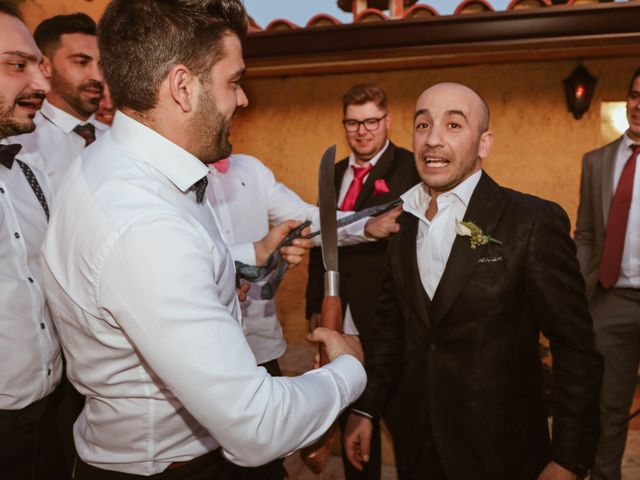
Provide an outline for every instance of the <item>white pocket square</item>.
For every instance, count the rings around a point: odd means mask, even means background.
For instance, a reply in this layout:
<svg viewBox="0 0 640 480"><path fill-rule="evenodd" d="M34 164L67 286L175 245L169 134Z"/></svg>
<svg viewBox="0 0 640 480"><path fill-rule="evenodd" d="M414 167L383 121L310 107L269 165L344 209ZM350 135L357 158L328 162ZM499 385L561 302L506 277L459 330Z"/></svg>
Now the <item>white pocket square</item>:
<svg viewBox="0 0 640 480"><path fill-rule="evenodd" d="M499 262L503 261L503 258L500 256L494 256L492 257L483 257L478 260L478 263L492 263Z"/></svg>

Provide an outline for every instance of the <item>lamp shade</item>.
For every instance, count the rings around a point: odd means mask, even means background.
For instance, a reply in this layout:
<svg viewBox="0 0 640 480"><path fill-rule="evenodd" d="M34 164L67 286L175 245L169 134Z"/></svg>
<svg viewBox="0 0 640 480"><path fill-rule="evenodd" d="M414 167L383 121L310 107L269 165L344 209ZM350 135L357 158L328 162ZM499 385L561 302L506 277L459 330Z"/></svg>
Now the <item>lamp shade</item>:
<svg viewBox="0 0 640 480"><path fill-rule="evenodd" d="M573 114L576 119L580 119L588 110L590 106L597 81L588 71L583 65L578 65L572 72L567 79L564 80L565 92L568 109Z"/></svg>

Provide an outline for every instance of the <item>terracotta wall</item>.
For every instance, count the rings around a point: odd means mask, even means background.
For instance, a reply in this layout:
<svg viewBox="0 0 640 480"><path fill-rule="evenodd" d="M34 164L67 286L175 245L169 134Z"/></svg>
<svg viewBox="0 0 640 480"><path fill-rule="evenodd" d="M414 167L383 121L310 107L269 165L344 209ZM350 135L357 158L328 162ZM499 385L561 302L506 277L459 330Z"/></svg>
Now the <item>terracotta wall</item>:
<svg viewBox="0 0 640 480"><path fill-rule="evenodd" d="M43 20L57 14L65 14L79 12L85 12L97 21L101 15L110 0L19 0L15 2L18 5L28 27L33 31L38 24Z"/></svg>
<svg viewBox="0 0 640 480"><path fill-rule="evenodd" d="M601 145L599 102L624 100L630 75L640 64L640 59L608 59L583 62L593 75L599 79L591 109L579 122L568 112L564 98L562 81L577 64L572 61L563 61L431 69L394 72L248 80L245 85L251 105L239 114L233 128L232 139L235 151L252 154L260 158L277 174L278 178L308 201L315 202L317 194L316 178L320 155L329 144L337 143L340 157L348 153L341 124L341 94L353 84L364 81L377 83L388 92L389 108L393 118L391 137L394 143L411 149L411 127L415 101L422 90L434 82L452 80L467 83L485 97L491 109L491 127L495 134L494 152L485 163L486 170L501 184L555 201L565 209L573 221L577 210L581 158L583 153ZM306 267L294 270L289 274L280 293L278 309L290 342L304 342L304 286L306 282Z"/></svg>

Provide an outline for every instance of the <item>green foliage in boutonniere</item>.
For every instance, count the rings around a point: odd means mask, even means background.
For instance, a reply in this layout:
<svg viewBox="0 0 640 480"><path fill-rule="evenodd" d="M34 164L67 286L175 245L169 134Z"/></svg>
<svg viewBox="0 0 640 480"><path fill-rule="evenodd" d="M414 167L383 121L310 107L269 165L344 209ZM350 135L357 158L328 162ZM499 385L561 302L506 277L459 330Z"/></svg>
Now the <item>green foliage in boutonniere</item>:
<svg viewBox="0 0 640 480"><path fill-rule="evenodd" d="M490 243L494 243L502 245L502 242L484 233L481 228L471 221L456 221L456 233L461 236L465 236L470 237L470 246L472 249L476 249L478 245L484 245Z"/></svg>

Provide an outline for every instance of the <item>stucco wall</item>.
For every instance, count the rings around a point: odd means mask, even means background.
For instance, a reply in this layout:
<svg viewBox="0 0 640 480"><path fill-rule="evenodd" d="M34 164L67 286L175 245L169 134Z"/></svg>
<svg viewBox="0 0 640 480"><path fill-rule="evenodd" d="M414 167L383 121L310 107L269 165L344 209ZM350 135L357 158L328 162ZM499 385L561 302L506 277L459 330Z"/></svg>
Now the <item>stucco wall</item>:
<svg viewBox="0 0 640 480"><path fill-rule="evenodd" d="M640 63L640 59L609 59L583 62L593 75L599 79L591 109L580 121L576 120L566 109L562 81L577 64L571 61L563 61L431 69L394 72L248 80L245 85L251 105L239 114L233 127L232 140L235 151L252 154L262 159L282 181L308 201L315 202L317 197L317 169L322 151L332 143L337 143L339 157L348 153L340 120L342 116L340 101L342 93L353 84L364 81L377 83L387 91L392 118L391 139L399 145L411 149L411 128L415 102L421 91L434 82L449 80L467 83L485 97L491 109L491 127L495 135L493 152L484 167L492 177L503 185L550 199L560 204L574 221L577 208L582 153L601 145L599 102L624 100L630 75ZM306 283L306 266L290 272L279 294L278 308L289 342L304 342L304 287Z"/></svg>

